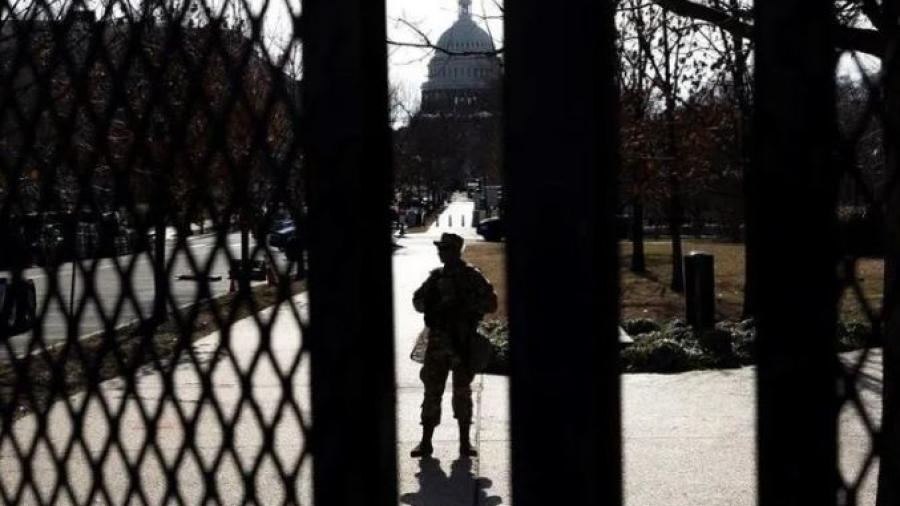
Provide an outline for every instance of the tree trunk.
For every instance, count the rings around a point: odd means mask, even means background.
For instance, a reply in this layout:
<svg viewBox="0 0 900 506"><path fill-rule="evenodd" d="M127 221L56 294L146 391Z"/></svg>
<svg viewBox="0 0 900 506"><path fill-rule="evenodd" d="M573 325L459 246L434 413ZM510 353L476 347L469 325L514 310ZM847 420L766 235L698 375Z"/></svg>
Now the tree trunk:
<svg viewBox="0 0 900 506"><path fill-rule="evenodd" d="M750 157L750 149L752 145L751 132L751 119L752 111L748 96L746 79L747 71L746 55L744 49L745 40L741 37L732 37L734 48L734 61L732 71L735 97L738 108L738 114L736 124L736 137L738 144L739 165L743 178L745 200L744 204L745 230L743 239L745 247L744 297L742 313L744 318L752 318L755 314L757 286L756 281L757 277L754 265L754 250L750 230L755 229L748 223L752 216L747 206L746 197L748 193L750 172L748 161ZM738 2L731 0L731 9L736 12L739 8Z"/></svg>
<svg viewBox="0 0 900 506"><path fill-rule="evenodd" d="M667 109L666 113L669 133L669 151L670 161L668 182L670 197L669 195L668 223L672 246L672 275L670 287L674 292L683 293L684 287L682 256L683 258L681 228L683 221L683 207L679 181L675 166L678 162L678 151L676 143L674 117L674 96L667 100Z"/></svg>
<svg viewBox="0 0 900 506"><path fill-rule="evenodd" d="M683 256L683 249L681 233L681 218L679 197L675 194L672 198L671 207L669 214L669 228L672 246L672 277L670 287L674 292L680 293L684 292L683 266L682 260Z"/></svg>
<svg viewBox="0 0 900 506"><path fill-rule="evenodd" d="M669 204L668 214L669 230L672 243L672 275L670 287L673 291L681 294L684 290L681 228L683 213L677 167L679 157L675 127L675 111L676 103L674 78L672 74L672 58L668 26L668 11L664 9L662 25L664 45L663 49L665 65L664 69L665 91L665 115L667 134L667 141L666 152L669 159L668 164Z"/></svg>
<svg viewBox="0 0 900 506"><path fill-rule="evenodd" d="M883 312L884 324L882 414L880 460L876 506L900 506L900 414L900 380L898 368L900 357L900 183L896 182L900 174L900 144L896 138L900 129L900 70L897 65L900 54L900 35L895 27L892 39L888 41L888 46L884 61L885 112L884 135L888 181L894 181L886 197L886 217L885 270L884 287L885 291ZM893 15L886 15L885 19L896 20L900 10L900 0L885 1L885 10Z"/></svg>
<svg viewBox="0 0 900 506"><path fill-rule="evenodd" d="M632 246L631 271L637 273L644 273L646 270L644 250L643 205L642 201L640 197L636 197L633 202L632 211L631 236Z"/></svg>
<svg viewBox="0 0 900 506"><path fill-rule="evenodd" d="M744 262L744 296L742 312L743 318L752 318L756 316L757 300L757 283L758 275L756 267L755 251L755 244L753 238L753 232L756 228L751 221L753 218L750 212L745 213L744 246L745 255ZM744 187L746 196L750 185L749 181L750 177L749 172L745 170L744 175ZM745 202L745 208L749 207Z"/></svg>
<svg viewBox="0 0 900 506"><path fill-rule="evenodd" d="M747 54L745 50L746 41L742 36L738 36L721 26L720 31L722 38L731 42L729 65L733 85L734 103L737 113L734 118L733 123L738 150L738 166L743 177L744 213L744 235L737 234L735 239L744 241L745 248L743 318L753 317L755 313L757 285L756 281L757 277L754 266L754 247L751 243L751 231L755 228L751 222L752 214L748 206L746 197L749 193L750 186L749 182L750 172L749 168L750 148L753 144L750 138L750 120L752 113L747 82ZM743 8L741 0L728 0L727 8L721 0L713 1L714 8L729 12L732 16L738 14Z"/></svg>

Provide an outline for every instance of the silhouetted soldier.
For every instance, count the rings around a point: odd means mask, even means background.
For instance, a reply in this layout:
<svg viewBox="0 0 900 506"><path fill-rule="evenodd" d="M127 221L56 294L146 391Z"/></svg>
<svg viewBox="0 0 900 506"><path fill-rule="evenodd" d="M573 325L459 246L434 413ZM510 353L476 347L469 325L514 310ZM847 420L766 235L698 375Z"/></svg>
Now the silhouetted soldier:
<svg viewBox="0 0 900 506"><path fill-rule="evenodd" d="M471 383L475 373L471 365L470 354L471 342L477 331L477 327L484 314L495 311L497 307L497 298L491 285L477 269L462 260L463 239L459 235L444 233L439 241L435 241L440 259L444 266L431 272L428 278L414 294L413 301L416 310L425 314L425 323L429 330L429 338L423 367L420 373L425 389L421 418L423 429L422 442L410 452L412 457L430 456L433 451L431 439L435 428L440 422L442 397L448 375L452 370L453 377L452 407L460 429L460 455L471 457L478 455L470 442L469 433L472 417Z"/></svg>

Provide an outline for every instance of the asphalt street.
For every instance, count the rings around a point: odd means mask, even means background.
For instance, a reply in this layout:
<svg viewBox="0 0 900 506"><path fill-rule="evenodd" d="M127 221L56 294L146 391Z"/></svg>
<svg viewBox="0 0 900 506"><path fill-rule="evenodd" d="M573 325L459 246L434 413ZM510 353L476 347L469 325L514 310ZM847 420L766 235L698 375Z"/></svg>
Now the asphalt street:
<svg viewBox="0 0 900 506"><path fill-rule="evenodd" d="M152 309L155 290L152 259L148 252L97 260L82 260L79 267L71 261L54 269L37 267L26 270L24 275L35 282L38 305L37 328L9 338L9 348L0 347L0 358L12 349L17 356L29 351L29 345L38 335L47 347L66 339L69 326L69 314L74 302L76 335L83 336L103 330L105 321L111 322L115 328L149 317ZM207 282L211 297L227 294L230 283L228 277L229 259L240 257L240 233L234 232L219 238L215 233L188 237L186 249L177 246L176 238L168 238L166 258L171 297L169 309L184 308L197 302L202 284ZM179 280L179 275L207 273L212 277L219 276L218 280ZM285 265L284 255L272 249L272 255L280 269ZM266 255L262 249L255 253L254 259L263 259ZM0 277L9 277L9 272L1 272ZM251 253L256 246L251 237ZM73 291L73 266L75 270Z"/></svg>

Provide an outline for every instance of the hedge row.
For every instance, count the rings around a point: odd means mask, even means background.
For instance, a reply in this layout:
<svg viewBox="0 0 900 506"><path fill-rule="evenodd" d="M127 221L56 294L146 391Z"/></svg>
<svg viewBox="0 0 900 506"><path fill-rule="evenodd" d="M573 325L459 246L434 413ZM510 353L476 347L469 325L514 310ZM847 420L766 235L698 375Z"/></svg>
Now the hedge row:
<svg viewBox="0 0 900 506"><path fill-rule="evenodd" d="M673 373L692 370L732 368L754 364L755 321L751 320L718 322L713 330L697 332L681 320L675 319L661 323L650 319L630 319L622 322L623 329L634 339L634 343L622 349L623 371L630 372ZM492 374L509 374L509 328L505 321L491 320L481 324L480 331L493 345L494 353L486 372ZM870 327L860 322L840 322L838 329L838 347L841 352L859 349L869 344L872 336Z"/></svg>

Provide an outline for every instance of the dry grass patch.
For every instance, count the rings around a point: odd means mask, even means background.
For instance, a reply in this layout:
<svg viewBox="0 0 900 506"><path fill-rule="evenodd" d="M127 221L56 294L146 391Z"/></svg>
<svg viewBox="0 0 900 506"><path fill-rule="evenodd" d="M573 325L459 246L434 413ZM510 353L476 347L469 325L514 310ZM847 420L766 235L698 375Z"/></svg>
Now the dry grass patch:
<svg viewBox="0 0 900 506"><path fill-rule="evenodd" d="M622 241L620 245L620 273L622 296L622 318L651 318L659 321L684 317L684 299L682 295L671 291L671 244L667 241L648 241L645 245L646 273L639 275L630 272L631 243ZM711 253L715 258L717 308L719 319L740 319L742 308L744 280L744 245L737 243L689 240L684 245L685 253L695 250ZM500 300L500 307L495 315L489 317L506 318L507 308L505 269L505 243L472 243L467 246L465 256L468 261L479 268L494 285ZM871 307L876 311L880 308L883 294L883 259L864 258L858 261L855 269L857 281ZM841 308L842 318L847 321L866 321L866 315L856 298L848 290L842 299ZM791 289L791 279L786 279L784 289Z"/></svg>
<svg viewBox="0 0 900 506"><path fill-rule="evenodd" d="M669 288L672 274L671 261L671 244L667 241L654 241L645 243L646 273L639 275L629 271L632 247L630 242L620 242L620 256L622 295L622 318L647 317L657 319L683 317L684 299L682 295L672 292ZM707 240L689 240L684 243L684 252L701 251L714 255L718 319L740 319L742 311L744 282L744 245L739 243L726 243ZM856 262L856 279L866 299L874 310L880 310L883 294L883 259L863 258ZM841 301L841 318L846 321L866 321L867 317L857 298L847 291ZM791 279L784 279L785 289L791 290Z"/></svg>
<svg viewBox="0 0 900 506"><path fill-rule="evenodd" d="M877 315L881 310L883 299L884 277L884 259L862 258L857 261L855 267L855 279L860 288L869 307ZM856 295L850 290L846 290L841 300L841 312L845 320L854 320L867 321L866 311Z"/></svg>
<svg viewBox="0 0 900 506"><path fill-rule="evenodd" d="M470 263L480 269L485 276L493 285L498 297L498 310L494 313L487 315L486 319L506 319L508 306L507 297L505 250L505 243L480 242L467 244L463 257Z"/></svg>
<svg viewBox="0 0 900 506"><path fill-rule="evenodd" d="M646 272L641 274L632 273L630 269L632 248L630 242L620 242L620 279L622 294L622 317L627 319L644 317L661 320L684 316L684 296L670 289L672 272L671 255L671 244L667 241L647 241L645 245ZM719 319L730 319L739 318L742 310L744 277L744 248L742 244L707 241L685 241L684 252L701 251L714 255L717 305L717 311Z"/></svg>

